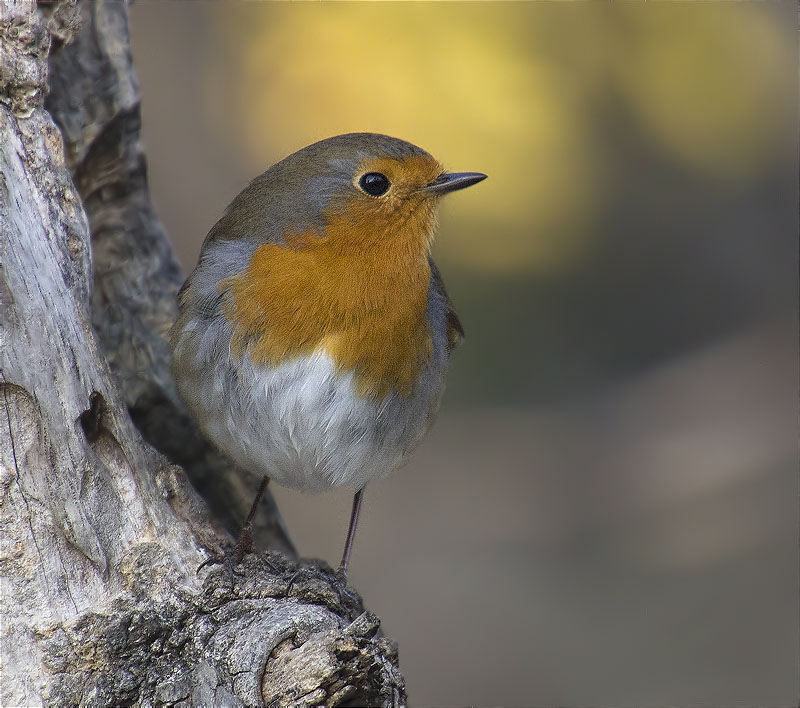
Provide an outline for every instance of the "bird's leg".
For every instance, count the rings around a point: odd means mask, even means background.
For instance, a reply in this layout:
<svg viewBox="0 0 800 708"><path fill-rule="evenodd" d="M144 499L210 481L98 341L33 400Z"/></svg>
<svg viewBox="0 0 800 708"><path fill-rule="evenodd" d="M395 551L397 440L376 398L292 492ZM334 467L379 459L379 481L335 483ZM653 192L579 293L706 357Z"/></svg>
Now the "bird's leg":
<svg viewBox="0 0 800 708"><path fill-rule="evenodd" d="M349 561L359 517L364 491L363 487L354 494L350 520L343 554L340 566L337 574L344 580L346 580Z"/></svg>
<svg viewBox="0 0 800 708"><path fill-rule="evenodd" d="M228 564L232 567L238 565L243 560L244 556L253 551L252 523L269 482L269 476L263 476L252 505L246 518L240 533L230 553L226 553L224 557L211 557L198 567L198 573L204 566L220 563Z"/></svg>
<svg viewBox="0 0 800 708"><path fill-rule="evenodd" d="M233 557L234 565L238 565L247 554L253 551L252 527L252 523L269 482L269 478L265 475L261 481L252 505L241 530L233 549Z"/></svg>

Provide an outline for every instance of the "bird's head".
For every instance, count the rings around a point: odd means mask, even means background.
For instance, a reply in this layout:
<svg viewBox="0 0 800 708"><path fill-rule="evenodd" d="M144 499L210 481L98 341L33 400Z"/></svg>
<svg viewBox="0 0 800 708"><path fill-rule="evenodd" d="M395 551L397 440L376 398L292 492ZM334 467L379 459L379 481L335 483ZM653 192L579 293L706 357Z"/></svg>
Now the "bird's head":
<svg viewBox="0 0 800 708"><path fill-rule="evenodd" d="M379 134L352 133L323 140L293 153L258 177L234 200L223 218L212 230L209 238L254 238L269 242L283 242L301 248L310 238L323 237L342 250L387 246L427 250L433 235L437 202L443 194L475 184L486 177L480 173L449 173L427 152L405 141Z"/></svg>

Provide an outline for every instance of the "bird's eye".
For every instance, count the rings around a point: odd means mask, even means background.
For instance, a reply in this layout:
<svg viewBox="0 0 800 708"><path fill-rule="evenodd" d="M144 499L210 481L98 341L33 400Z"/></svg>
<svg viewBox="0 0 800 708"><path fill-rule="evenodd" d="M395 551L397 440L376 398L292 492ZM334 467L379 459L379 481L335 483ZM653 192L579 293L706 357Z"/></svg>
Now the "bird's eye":
<svg viewBox="0 0 800 708"><path fill-rule="evenodd" d="M390 188L390 181L384 174L374 172L364 174L360 179L359 184L360 188L369 195L377 197L383 195Z"/></svg>

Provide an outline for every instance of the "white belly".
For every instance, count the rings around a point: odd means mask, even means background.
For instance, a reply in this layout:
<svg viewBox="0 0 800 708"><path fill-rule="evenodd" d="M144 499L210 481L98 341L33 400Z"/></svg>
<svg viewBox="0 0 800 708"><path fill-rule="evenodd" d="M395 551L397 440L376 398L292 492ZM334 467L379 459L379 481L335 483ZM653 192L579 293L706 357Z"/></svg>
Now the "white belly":
<svg viewBox="0 0 800 708"><path fill-rule="evenodd" d="M352 374L339 374L332 360L325 353L316 353L271 369L255 368L248 362L238 368L242 405L234 405L210 424L208 432L218 445L250 469L259 469L280 484L309 491L317 491L343 485L361 488L369 481L388 474L402 462L405 451L395 436L380 431L381 411L376 403L356 395Z"/></svg>
<svg viewBox="0 0 800 708"><path fill-rule="evenodd" d="M386 475L397 468L422 439L436 410L441 391L428 390L425 396L418 395L405 399L392 392L380 402L357 395L352 374L339 371L328 355L320 351L273 368L255 367L247 356L233 362L228 347L201 346L191 354L192 347L178 346L179 367L175 370L179 388L209 438L238 465L269 477L280 484L306 491L319 491L344 485L359 489L369 481ZM190 337L198 332L191 325L183 332ZM200 371L213 371L211 382ZM203 338L207 344L215 338ZM197 366L205 358L206 366Z"/></svg>
<svg viewBox="0 0 800 708"><path fill-rule="evenodd" d="M341 371L322 349L275 367L255 367L247 355L234 359L230 350L230 328L224 317L190 316L174 334L173 369L180 392L206 435L239 466L267 477L282 485L313 492L345 485L358 490L371 480L388 475L418 446L434 420L444 388L444 375L447 361L445 336L437 330L434 337L434 352L414 391L407 397L392 392L380 400L358 396L352 374Z"/></svg>

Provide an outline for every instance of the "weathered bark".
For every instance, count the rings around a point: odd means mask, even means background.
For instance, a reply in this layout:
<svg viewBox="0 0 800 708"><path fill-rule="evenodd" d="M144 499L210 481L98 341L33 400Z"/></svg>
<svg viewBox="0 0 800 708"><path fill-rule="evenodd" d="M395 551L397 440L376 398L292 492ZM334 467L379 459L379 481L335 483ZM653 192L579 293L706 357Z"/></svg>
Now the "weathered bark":
<svg viewBox="0 0 800 708"><path fill-rule="evenodd" d="M76 7L58 5L59 13L50 16L51 32L55 31L62 45L50 57L50 92L45 105L64 135L66 159L89 219L94 266L94 278L91 304L92 320L102 350L120 386L134 422L149 443L186 471L192 482L230 533L238 530L261 479L237 469L202 437L190 420L170 374L166 332L177 314L176 293L184 280L150 200L143 147L140 138L140 96L131 57L126 5L122 2L86 2ZM267 493L254 523L254 539L259 546L296 554L271 495ZM76 21L83 29L75 32Z"/></svg>
<svg viewBox="0 0 800 708"><path fill-rule="evenodd" d="M378 636L379 622L325 565L298 562L276 553L248 557L235 574L222 567L195 573L207 550L220 542L207 509L180 469L145 442L128 409L150 442L187 466L196 465L232 477L195 433L182 410L166 368L167 352L161 335L173 315L172 295L180 278L147 195L142 151L138 139L138 95L128 53L126 7L121 3L56 4L46 19L29 0L0 1L0 429L0 579L2 590L0 705L118 705L336 705L344 702L402 704L405 696L394 645ZM60 132L44 107L51 36L55 47L52 106L66 137L67 162ZM282 534L274 513L264 535L278 545ZM189 443L200 447L191 457L183 450Z"/></svg>

